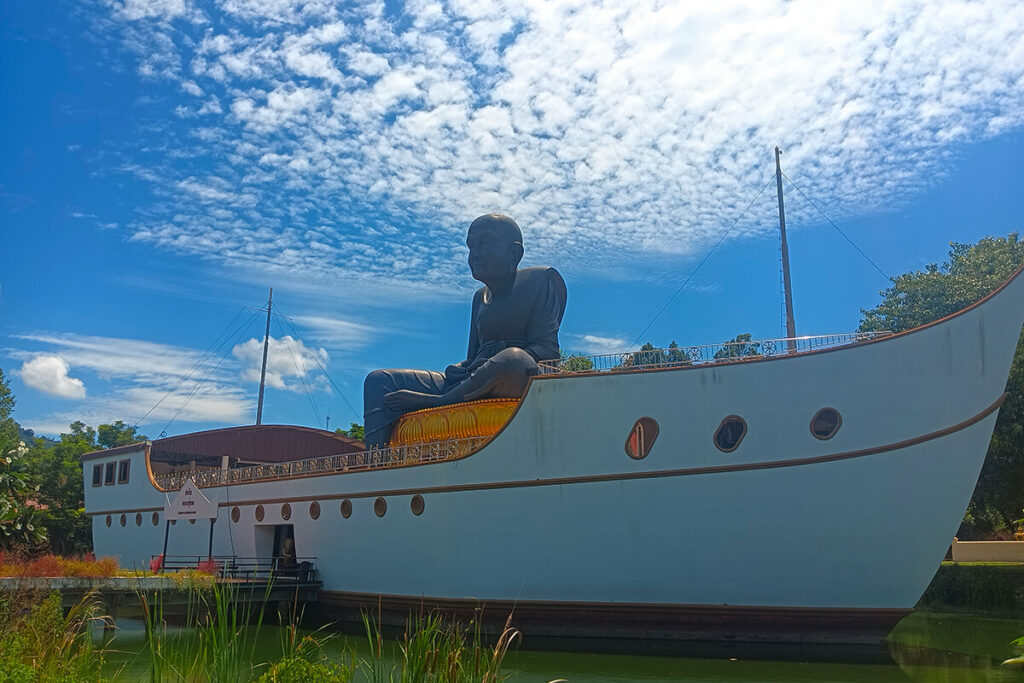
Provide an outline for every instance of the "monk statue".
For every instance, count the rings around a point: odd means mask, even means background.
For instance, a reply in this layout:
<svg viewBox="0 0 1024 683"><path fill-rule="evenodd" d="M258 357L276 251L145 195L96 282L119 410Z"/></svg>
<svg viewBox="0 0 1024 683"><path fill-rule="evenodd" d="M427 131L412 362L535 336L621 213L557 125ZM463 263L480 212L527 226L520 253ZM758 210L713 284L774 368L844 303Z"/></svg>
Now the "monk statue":
<svg viewBox="0 0 1024 683"><path fill-rule="evenodd" d="M368 448L382 447L388 444L395 421L406 412L485 398L520 398L530 377L539 372L538 361L559 359L558 332L566 301L566 286L559 273L551 267L517 268L524 254L522 233L516 222L506 215L490 214L478 218L470 225L466 242L469 249L469 264L473 277L484 285L474 293L467 356L465 360L447 367L444 373L424 370L390 369L372 371L364 381L364 414L365 442Z"/></svg>

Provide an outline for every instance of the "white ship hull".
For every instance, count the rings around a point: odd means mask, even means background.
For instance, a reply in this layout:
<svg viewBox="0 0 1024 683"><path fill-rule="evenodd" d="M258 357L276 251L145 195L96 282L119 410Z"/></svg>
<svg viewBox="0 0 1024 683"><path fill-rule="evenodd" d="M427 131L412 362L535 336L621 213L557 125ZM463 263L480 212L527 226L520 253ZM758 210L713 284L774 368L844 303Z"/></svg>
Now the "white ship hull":
<svg viewBox="0 0 1024 683"><path fill-rule="evenodd" d="M932 578L964 514L985 456L1024 319L1024 277L1019 272L998 291L969 309L937 323L879 340L821 352L662 370L534 378L510 423L484 448L459 460L203 488L220 510L214 538L214 555L269 555L267 528L292 523L298 555L314 555L325 594L354 604L380 594L397 603L424 599L509 604L564 613L574 608L635 615L669 609L679 614L715 608L736 614L857 615L887 624L913 607ZM150 514L163 508L165 495L145 476L147 447L108 456L110 460L131 459L135 479L124 486L85 488L97 555L119 556L122 566L144 566L163 546L163 524L154 528ZM203 522L170 528L169 555L206 555L208 526ZM639 417L656 419L661 431L648 457L638 460L627 457L622 444ZM736 451L724 453L712 443L715 430L726 415L741 415L749 429ZM842 414L842 427L829 441L813 438L807 424L826 405ZM423 514L409 511L413 495L423 496ZM343 500L351 501L352 515L344 519L338 509ZM386 500L386 515L374 514L376 499ZM308 513L313 501L322 508L317 520ZM680 633L670 617L663 632ZM290 520L281 517L284 502L291 506ZM240 521L232 522L228 512L237 506Z"/></svg>

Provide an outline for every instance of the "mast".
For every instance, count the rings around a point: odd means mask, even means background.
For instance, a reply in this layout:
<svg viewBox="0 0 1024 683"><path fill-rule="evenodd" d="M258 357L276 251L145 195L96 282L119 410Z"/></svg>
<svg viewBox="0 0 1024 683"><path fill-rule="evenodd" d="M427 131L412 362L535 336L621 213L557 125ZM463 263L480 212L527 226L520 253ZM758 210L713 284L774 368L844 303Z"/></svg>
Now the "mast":
<svg viewBox="0 0 1024 683"><path fill-rule="evenodd" d="M781 149L776 145L775 150L776 174L780 230L781 238L781 247L786 317L786 331L788 352L792 353L796 351L796 336L792 297L788 247L785 220L781 163Z"/></svg>
<svg viewBox="0 0 1024 683"><path fill-rule="evenodd" d="M258 402L256 422L257 426L261 425L266 373L268 354L270 324L271 320L272 300L272 288L270 288L268 299L266 330L264 340L264 344Z"/></svg>

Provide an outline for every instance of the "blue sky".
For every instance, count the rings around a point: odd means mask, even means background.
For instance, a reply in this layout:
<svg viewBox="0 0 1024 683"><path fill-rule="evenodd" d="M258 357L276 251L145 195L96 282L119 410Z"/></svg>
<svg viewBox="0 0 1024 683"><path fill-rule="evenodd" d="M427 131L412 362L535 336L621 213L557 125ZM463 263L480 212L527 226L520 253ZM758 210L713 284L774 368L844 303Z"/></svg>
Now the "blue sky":
<svg viewBox="0 0 1024 683"><path fill-rule="evenodd" d="M494 211L512 214L524 229L527 265L555 265L569 284L569 301L561 335L563 349L593 353L626 350L771 176L774 145L782 146L784 171L889 275L944 259L950 241L966 242L1023 228L1024 194L1024 5L1018 2L838 2L688 3L486 2L334 3L323 0L114 0L45 3L15 0L0 5L0 127L0 363L19 401L14 417L39 433L56 434L77 418L93 425L121 418L153 436L254 421L263 320L257 310L272 285L282 320L274 320L265 422L339 426L361 418L361 378L374 367L442 368L464 357L472 280L466 267L465 229L475 216ZM768 188L643 338L658 345L720 342L745 331L763 339L782 336L775 187ZM786 191L798 334L852 331L887 283L791 186Z"/></svg>

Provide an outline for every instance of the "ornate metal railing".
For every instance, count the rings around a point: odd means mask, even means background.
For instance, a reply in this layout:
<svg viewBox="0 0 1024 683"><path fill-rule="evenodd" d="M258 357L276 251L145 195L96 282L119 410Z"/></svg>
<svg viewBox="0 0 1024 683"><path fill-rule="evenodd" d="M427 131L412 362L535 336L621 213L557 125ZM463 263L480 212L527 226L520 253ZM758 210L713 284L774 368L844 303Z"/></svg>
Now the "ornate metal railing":
<svg viewBox="0 0 1024 683"><path fill-rule="evenodd" d="M729 361L752 360L805 353L822 349L852 345L892 335L891 331L876 331L842 334L761 340L756 340L656 349L644 349L623 353L592 355L574 355L556 360L540 362L543 374L565 373L620 372L678 367Z"/></svg>
<svg viewBox="0 0 1024 683"><path fill-rule="evenodd" d="M159 488L166 491L180 489L186 480L191 478L201 488L214 486L274 480L305 475L382 469L412 464L453 460L465 456L483 446L492 437L467 438L389 448L372 449L365 451L284 462L263 464L223 470L211 469L154 474L154 480Z"/></svg>

